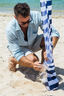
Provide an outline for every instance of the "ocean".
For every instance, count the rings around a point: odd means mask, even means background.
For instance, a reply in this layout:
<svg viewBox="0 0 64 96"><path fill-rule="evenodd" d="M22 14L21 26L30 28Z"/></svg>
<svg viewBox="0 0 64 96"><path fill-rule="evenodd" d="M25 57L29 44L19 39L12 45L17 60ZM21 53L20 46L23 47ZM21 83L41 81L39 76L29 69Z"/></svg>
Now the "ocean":
<svg viewBox="0 0 64 96"><path fill-rule="evenodd" d="M20 2L24 2L28 3L29 7L30 5L31 10L36 10L40 11L40 0L0 0L0 12L9 12L9 13L13 12L14 5ZM60 15L64 15L64 0L52 0L53 13L57 15L59 14Z"/></svg>

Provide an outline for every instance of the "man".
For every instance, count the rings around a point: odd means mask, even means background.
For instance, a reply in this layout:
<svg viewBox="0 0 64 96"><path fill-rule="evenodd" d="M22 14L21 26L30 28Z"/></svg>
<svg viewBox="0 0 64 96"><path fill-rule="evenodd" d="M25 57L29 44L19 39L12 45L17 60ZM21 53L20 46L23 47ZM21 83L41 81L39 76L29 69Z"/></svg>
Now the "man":
<svg viewBox="0 0 64 96"><path fill-rule="evenodd" d="M43 34L39 35L37 34L39 26L42 30L41 15L38 11L31 11L30 13L30 7L25 3L17 3L19 4L15 5L14 10L14 14L15 14L14 18L9 24L6 31L8 42L8 47L11 52L13 56L13 57L10 58L9 65L10 65L9 68L11 71L16 71L16 65L18 64L22 66L32 68L37 71L40 71L42 68L42 64L41 64L39 63L39 59L35 54L34 52L38 51L42 49L42 58L41 63L43 63L44 59L46 59L47 61L45 46ZM59 34L52 26L52 31L53 29L51 36L52 34L52 40L53 46L54 48L59 38Z"/></svg>

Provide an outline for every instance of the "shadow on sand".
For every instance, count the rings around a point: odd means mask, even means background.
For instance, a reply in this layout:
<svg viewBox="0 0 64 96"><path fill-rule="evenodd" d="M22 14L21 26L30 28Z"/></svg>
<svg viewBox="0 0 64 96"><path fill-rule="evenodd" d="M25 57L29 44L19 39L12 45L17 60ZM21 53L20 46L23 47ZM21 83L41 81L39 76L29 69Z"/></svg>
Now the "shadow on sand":
<svg viewBox="0 0 64 96"><path fill-rule="evenodd" d="M34 70L30 68L23 67L19 66L20 67L16 70L18 70L24 74L26 76L24 77L33 81L36 81L37 75L38 77L39 72ZM59 75L63 75L64 77L64 69L56 67L55 69L57 74L57 79L58 77L59 82L63 80ZM63 82L59 84L59 89L60 89L64 90L64 82Z"/></svg>
<svg viewBox="0 0 64 96"><path fill-rule="evenodd" d="M37 76L39 73L39 72L34 70L31 68L30 68L19 66L20 67L16 70L18 70L26 76L24 77L33 81L36 81Z"/></svg>

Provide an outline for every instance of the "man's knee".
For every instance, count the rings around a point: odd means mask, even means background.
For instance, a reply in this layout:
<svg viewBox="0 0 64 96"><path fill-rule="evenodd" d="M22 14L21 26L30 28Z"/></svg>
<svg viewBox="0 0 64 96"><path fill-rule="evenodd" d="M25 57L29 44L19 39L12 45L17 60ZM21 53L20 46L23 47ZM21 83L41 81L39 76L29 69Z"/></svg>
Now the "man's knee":
<svg viewBox="0 0 64 96"><path fill-rule="evenodd" d="M26 58L34 62L37 61L39 61L39 58L34 54L32 53L28 55L27 54Z"/></svg>

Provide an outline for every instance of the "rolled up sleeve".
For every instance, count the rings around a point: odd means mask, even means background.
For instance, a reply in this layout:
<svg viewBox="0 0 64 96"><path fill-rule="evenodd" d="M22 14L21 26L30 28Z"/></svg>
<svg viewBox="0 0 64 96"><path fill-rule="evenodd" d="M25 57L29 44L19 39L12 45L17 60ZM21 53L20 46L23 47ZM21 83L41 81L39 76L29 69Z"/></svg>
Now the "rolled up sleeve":
<svg viewBox="0 0 64 96"><path fill-rule="evenodd" d="M52 26L52 30L51 37L55 37L54 36L59 38L60 36L59 32Z"/></svg>
<svg viewBox="0 0 64 96"><path fill-rule="evenodd" d="M60 36L59 32L52 26L52 30L51 37L54 37L55 36L59 38ZM38 21L39 25L43 32L42 22L41 18L41 14L42 13L38 12Z"/></svg>
<svg viewBox="0 0 64 96"><path fill-rule="evenodd" d="M21 49L18 43L18 41L16 37L12 32L8 31L6 33L8 41L9 49L12 53L12 54L16 59L17 61L21 60L19 59L23 57L21 56L24 56L24 52L22 51L22 47Z"/></svg>

